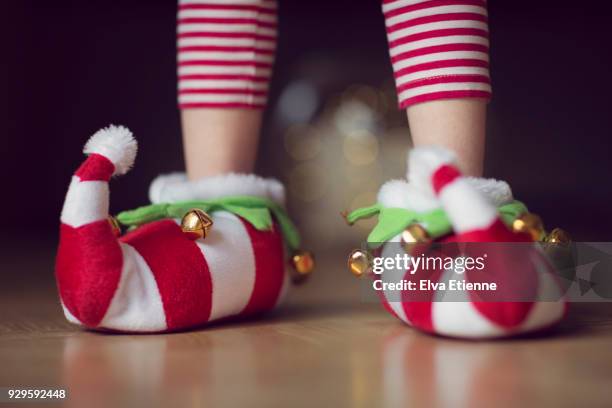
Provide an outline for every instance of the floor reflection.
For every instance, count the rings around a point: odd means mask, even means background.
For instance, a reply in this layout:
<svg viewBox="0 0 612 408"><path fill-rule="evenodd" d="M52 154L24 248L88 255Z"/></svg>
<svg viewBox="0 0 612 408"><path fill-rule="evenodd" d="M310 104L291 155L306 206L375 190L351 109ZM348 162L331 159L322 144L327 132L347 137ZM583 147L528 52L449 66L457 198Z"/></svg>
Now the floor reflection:
<svg viewBox="0 0 612 408"><path fill-rule="evenodd" d="M70 405L75 407L90 406L94 400L94 406L170 406L175 403L190 406L202 406L204 402L211 403L215 401L215 391L222 389L229 378L247 386L256 377L253 347L257 347L255 338L243 338L242 347L235 348L215 336L186 335L132 336L113 336L97 335L77 336L67 340L64 352L64 375L71 394ZM240 360L240 371L233 371L226 360L236 361ZM238 341L234 335L228 339L230 343Z"/></svg>
<svg viewBox="0 0 612 408"><path fill-rule="evenodd" d="M560 401L570 405L581 400L602 400L601 390L602 374L609 373L609 361L592 352L593 344L601 348L608 341L570 342L560 337L519 339L510 341L476 342L452 340L425 335L389 319L381 319L373 313L361 317L360 326L344 317L277 324L270 322L222 326L186 333L150 336L132 336L77 333L63 340L62 382L69 390L68 407L83 407L254 406L352 406L357 408L384 407L472 407L544 405ZM568 387L579 380L583 382L581 388Z"/></svg>
<svg viewBox="0 0 612 408"><path fill-rule="evenodd" d="M65 340L63 360L63 372L64 382L69 390L68 406L73 407L91 406L95 407L112 406L125 399L139 401L142 405L152 402L156 391L163 383L166 364L166 353L170 338L161 336L112 336L93 334L80 334Z"/></svg>
<svg viewBox="0 0 612 408"><path fill-rule="evenodd" d="M284 397L283 393L275 393L276 386L290 388L304 384L290 366L278 362L295 357L295 337L269 328L251 328L227 330L220 329L201 332L148 336L102 335L85 332L65 340L63 358L63 380L70 392L69 407L146 406L233 406L248 405L250 397L268 394L271 400Z"/></svg>
<svg viewBox="0 0 612 408"><path fill-rule="evenodd" d="M384 340L382 350L384 401L386 407L412 406L463 407L517 406L521 404L522 393L528 386L530 368L534 361L532 347L521 347L520 343L516 343L516 347L507 347L508 343L491 343L458 341L415 334L412 330L403 328L393 332Z"/></svg>

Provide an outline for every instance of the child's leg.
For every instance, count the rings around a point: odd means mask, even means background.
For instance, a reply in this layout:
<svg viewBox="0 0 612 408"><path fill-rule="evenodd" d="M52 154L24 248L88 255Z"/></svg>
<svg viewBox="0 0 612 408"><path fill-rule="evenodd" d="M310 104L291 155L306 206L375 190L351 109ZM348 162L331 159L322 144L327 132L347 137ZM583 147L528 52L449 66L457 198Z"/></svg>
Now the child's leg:
<svg viewBox="0 0 612 408"><path fill-rule="evenodd" d="M179 0L178 27L178 99L182 114L183 135L187 173L190 179L230 172L251 172L254 166L262 117L262 110L265 106L269 80L273 63L276 40L276 0Z"/></svg>
<svg viewBox="0 0 612 408"><path fill-rule="evenodd" d="M184 153L188 178L192 180L210 176L232 172L245 173L253 172L257 151L262 114L262 110L230 109L187 109L182 111L182 118Z"/></svg>
<svg viewBox="0 0 612 408"><path fill-rule="evenodd" d="M492 270L500 290L487 296L471 291L455 291L451 300L442 285L457 278L452 270L428 270L428 276L442 287L434 291L398 294L388 290L381 290L382 302L392 314L412 326L427 332L449 336L477 339L511 336L552 326L563 318L565 307L562 290L540 248L531 241L542 237L543 231L536 218L524 208L517 207L512 221L500 215L500 208L516 206L510 187L503 181L479 178L465 178L463 174L479 176L482 172L486 103L490 96L486 4L485 0L382 0L400 105L407 113L416 148L409 154L407 180L390 180L379 190L377 206L357 209L345 217L350 223L379 212L379 222L368 238L370 243L386 241L377 251L382 257L411 256L438 256L437 251L454 259L482 256L484 247L462 243L515 243L511 246L490 246L485 250L486 263L476 271L465 270L462 279L472 282L490 281ZM395 219L388 210L401 208L411 213L430 214L435 208L450 222L443 228L425 217L415 220ZM349 266L352 273L370 272L372 255L359 250L350 254ZM411 281L415 269L396 268L397 275L374 278L391 283ZM524 224L531 223L529 227L514 227L517 220ZM463 245L428 245L432 242L438 244L459 243ZM423 147L426 143L438 146Z"/></svg>
<svg viewBox="0 0 612 408"><path fill-rule="evenodd" d="M383 0L383 5L391 58L395 75L400 107L406 109L413 139L415 145L437 144L451 149L457 153L459 165L465 174L479 176L482 172L486 111L486 101L490 98L491 90L488 68L488 34L486 0Z"/></svg>
<svg viewBox="0 0 612 408"><path fill-rule="evenodd" d="M171 331L190 328L232 316L246 317L277 307L292 282L303 281L314 265L311 253L298 250L299 235L284 211L284 187L277 180L258 177L252 174L221 174L231 172L252 172L275 43L276 2L263 0L179 0L178 46L179 102L182 112L188 174L194 181L187 181L183 174L160 175L150 186L150 199L154 205L122 213L109 222L109 180L113 174L125 174L134 162L138 145L126 128L112 126L95 133L84 150L89 157L74 175L64 204L56 271L57 280L66 315L71 322L89 327L135 332ZM138 226L122 236L117 220L127 226ZM286 268L287 264L294 266L292 280Z"/></svg>
<svg viewBox="0 0 612 408"><path fill-rule="evenodd" d="M457 154L459 165L464 174L471 176L482 176L484 154L485 136L486 102L482 99L459 99L455 100L436 101L419 104L407 108L407 113L414 145L418 146L435 144L447 147Z"/></svg>

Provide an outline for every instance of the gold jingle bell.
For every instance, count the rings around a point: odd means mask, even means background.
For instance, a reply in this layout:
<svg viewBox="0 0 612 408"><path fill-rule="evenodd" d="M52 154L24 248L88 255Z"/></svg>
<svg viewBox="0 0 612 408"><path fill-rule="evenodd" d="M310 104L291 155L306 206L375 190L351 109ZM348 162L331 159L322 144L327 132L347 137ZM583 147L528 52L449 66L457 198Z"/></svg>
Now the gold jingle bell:
<svg viewBox="0 0 612 408"><path fill-rule="evenodd" d="M360 277L367 273L371 270L372 266L372 258L371 254L367 251L359 249L354 249L349 255L347 264L350 272L356 277Z"/></svg>
<svg viewBox="0 0 612 408"><path fill-rule="evenodd" d="M576 279L577 254L573 245L571 245L571 239L568 233L559 228L555 228L548 234L544 240L543 250L551 264L555 270L555 274L562 278L558 280L563 290L567 290Z"/></svg>
<svg viewBox="0 0 612 408"><path fill-rule="evenodd" d="M121 230L120 225L116 218L112 216L108 216L108 221L111 227L113 234L117 237L121 236Z"/></svg>
<svg viewBox="0 0 612 408"><path fill-rule="evenodd" d="M543 224L541 219L538 215L531 213L524 213L514 220L512 224L512 228L513 232L518 233L525 233L530 235L533 241L539 241L543 235L544 231Z"/></svg>
<svg viewBox="0 0 612 408"><path fill-rule="evenodd" d="M555 228L549 233L545 239L546 243L565 245L571 244L571 237L567 232L560 228Z"/></svg>
<svg viewBox="0 0 612 408"><path fill-rule="evenodd" d="M186 213L183 217L181 223L181 231L186 234L189 239L196 240L207 236L213 224L213 220L205 211L195 208Z"/></svg>
<svg viewBox="0 0 612 408"><path fill-rule="evenodd" d="M302 283L309 277L313 270L315 265L314 256L311 252L303 250L296 250L293 254L291 258L291 262L292 268L294 272L292 275L292 280L294 284L298 284Z"/></svg>
<svg viewBox="0 0 612 408"><path fill-rule="evenodd" d="M402 232L401 237L401 242L402 246L406 252L410 252L415 244L430 243L431 239L424 227L419 224L411 224Z"/></svg>

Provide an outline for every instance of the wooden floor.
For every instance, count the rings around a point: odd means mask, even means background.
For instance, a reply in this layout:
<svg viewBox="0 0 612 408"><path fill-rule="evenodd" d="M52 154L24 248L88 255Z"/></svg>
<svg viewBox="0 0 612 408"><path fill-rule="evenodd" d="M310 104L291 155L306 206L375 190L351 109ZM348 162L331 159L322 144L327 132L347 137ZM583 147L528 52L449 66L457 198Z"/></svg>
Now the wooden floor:
<svg viewBox="0 0 612 408"><path fill-rule="evenodd" d="M0 387L62 387L68 389L69 397L63 404L69 407L207 407L235 406L288 407L373 407L426 406L475 407L508 406L612 406L612 308L608 305L578 305L560 329L546 336L491 342L466 342L427 336L403 326L377 305L360 302L358 284L343 268L344 254L321 259L316 277L306 286L298 289L285 309L256 321L220 325L190 332L166 335L106 335L79 330L63 320L52 282L52 249L26 255L14 250L2 256L3 283L0 292Z"/></svg>

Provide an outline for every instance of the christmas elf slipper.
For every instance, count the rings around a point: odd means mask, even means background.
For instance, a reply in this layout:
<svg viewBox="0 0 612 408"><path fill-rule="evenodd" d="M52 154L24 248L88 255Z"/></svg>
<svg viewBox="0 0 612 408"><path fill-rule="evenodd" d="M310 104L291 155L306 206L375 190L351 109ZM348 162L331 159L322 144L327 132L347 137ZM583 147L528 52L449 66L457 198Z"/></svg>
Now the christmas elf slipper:
<svg viewBox="0 0 612 408"><path fill-rule="evenodd" d="M115 218L109 217L109 181L112 176L124 174L132 167L138 146L127 128L111 126L94 134L83 149L88 157L73 176L61 215L60 242L56 266L56 277L62 305L68 321L90 328L132 332L161 332L191 328L224 318L249 316L272 309L281 302L291 285L303 281L310 273L314 265L311 253L298 250L299 235L284 210L284 188L278 181L245 174L230 174L207 178L192 182L187 180L184 174L173 174L158 177L149 188L152 205L121 213ZM127 234L121 235L120 223L127 227Z"/></svg>
<svg viewBox="0 0 612 408"><path fill-rule="evenodd" d="M559 322L566 313L567 302L563 295L563 287L546 253L546 247L569 245L568 235L558 228L546 234L538 216L529 213L524 203L514 200L508 183L496 180L463 177L454 164L454 155L446 150L435 147L414 148L409 155L407 181L394 180L383 185L378 195L378 204L343 214L350 225L364 218L378 216L378 222L368 236L367 248L356 250L349 255L348 264L350 271L357 276L372 276L383 304L388 311L407 324L429 333L461 338L481 339L506 337L549 328ZM397 266L374 273L374 259L396 258L397 255L417 261L418 257L438 257L452 262L443 264L432 262L433 268L425 268L426 263ZM481 269L457 270L457 261L484 255L478 252L485 251ZM496 291L483 284L492 279L497 283ZM419 286L421 280L426 280L425 288Z"/></svg>

